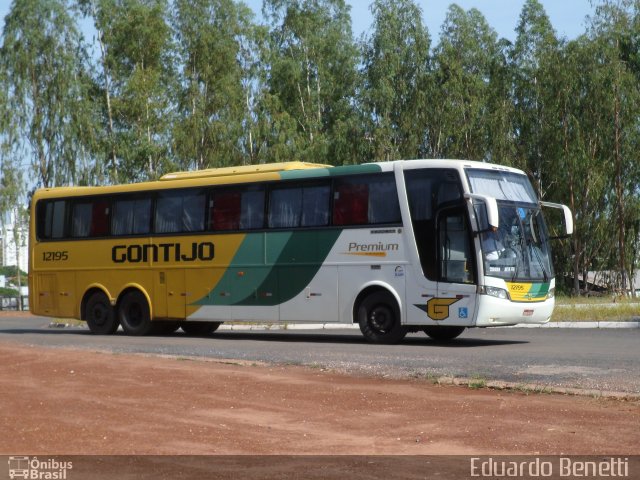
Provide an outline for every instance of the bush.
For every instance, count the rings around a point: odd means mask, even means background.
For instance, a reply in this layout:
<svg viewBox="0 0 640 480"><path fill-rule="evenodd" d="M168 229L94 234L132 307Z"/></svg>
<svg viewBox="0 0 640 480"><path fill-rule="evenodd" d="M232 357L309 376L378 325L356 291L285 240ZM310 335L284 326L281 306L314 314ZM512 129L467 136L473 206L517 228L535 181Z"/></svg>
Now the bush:
<svg viewBox="0 0 640 480"><path fill-rule="evenodd" d="M0 297L16 297L20 294L19 293L17 289L10 288L0 287Z"/></svg>

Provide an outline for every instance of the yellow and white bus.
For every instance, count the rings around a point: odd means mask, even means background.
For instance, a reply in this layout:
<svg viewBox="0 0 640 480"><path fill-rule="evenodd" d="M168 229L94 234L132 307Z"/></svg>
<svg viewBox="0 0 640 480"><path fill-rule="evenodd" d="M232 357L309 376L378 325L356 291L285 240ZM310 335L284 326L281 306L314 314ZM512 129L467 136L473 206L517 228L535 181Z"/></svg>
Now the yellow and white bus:
<svg viewBox="0 0 640 480"><path fill-rule="evenodd" d="M357 323L369 342L398 343L408 331L423 331L435 339L455 339L465 328L548 322L553 311L555 284L547 229L541 213L541 205L563 209L567 235L572 231L571 214L564 205L540 203L523 171L490 164L457 160L412 160L338 167L296 162L215 169L165 175L159 181L117 186L38 189L32 200L30 234L29 304L33 314L84 319L94 334L113 334L120 325L126 334L142 335L182 329L189 334L209 334L226 321L270 322Z"/></svg>

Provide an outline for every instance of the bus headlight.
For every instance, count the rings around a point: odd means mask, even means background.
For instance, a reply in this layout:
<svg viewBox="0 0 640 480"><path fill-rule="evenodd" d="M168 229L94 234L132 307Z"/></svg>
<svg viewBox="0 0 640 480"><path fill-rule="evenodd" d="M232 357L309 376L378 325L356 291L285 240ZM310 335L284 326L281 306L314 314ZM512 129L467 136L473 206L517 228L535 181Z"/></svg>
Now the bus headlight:
<svg viewBox="0 0 640 480"><path fill-rule="evenodd" d="M490 286L483 286L480 293L484 294L498 298L508 300L510 299L508 292L504 289Z"/></svg>
<svg viewBox="0 0 640 480"><path fill-rule="evenodd" d="M547 295L547 299L551 299L555 297L555 288L550 288Z"/></svg>

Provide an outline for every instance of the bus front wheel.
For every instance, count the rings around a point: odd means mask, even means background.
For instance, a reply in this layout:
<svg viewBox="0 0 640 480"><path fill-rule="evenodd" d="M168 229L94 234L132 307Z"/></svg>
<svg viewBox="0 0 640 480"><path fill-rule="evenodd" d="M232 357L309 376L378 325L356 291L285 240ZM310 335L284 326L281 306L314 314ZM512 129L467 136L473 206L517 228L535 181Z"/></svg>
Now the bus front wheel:
<svg viewBox="0 0 640 480"><path fill-rule="evenodd" d="M150 309L146 298L140 291L130 291L124 295L119 305L118 312L120 323L126 334L137 336L147 335L152 329L152 325L150 317Z"/></svg>
<svg viewBox="0 0 640 480"><path fill-rule="evenodd" d="M357 309L357 318L361 332L367 340L373 343L386 344L392 344L397 343L403 339L407 333L407 329L400 324L400 311L397 303L392 294L386 291L377 291L368 295L359 305Z"/></svg>
<svg viewBox="0 0 640 480"><path fill-rule="evenodd" d="M114 334L118 327L119 323L114 311L106 295L102 292L96 292L91 295L87 301L85 308L85 316L89 329L93 334L104 335Z"/></svg>
<svg viewBox="0 0 640 480"><path fill-rule="evenodd" d="M441 341L449 341L454 339L458 337L465 329L465 327L457 326L429 326L422 329L428 336L434 340Z"/></svg>

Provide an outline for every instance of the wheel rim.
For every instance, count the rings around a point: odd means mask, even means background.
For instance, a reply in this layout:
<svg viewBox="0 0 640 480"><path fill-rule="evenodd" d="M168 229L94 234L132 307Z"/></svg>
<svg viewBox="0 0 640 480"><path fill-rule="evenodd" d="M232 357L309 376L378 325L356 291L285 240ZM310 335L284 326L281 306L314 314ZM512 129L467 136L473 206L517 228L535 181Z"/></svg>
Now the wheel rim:
<svg viewBox="0 0 640 480"><path fill-rule="evenodd" d="M368 317L368 325L374 330L379 333L386 333L391 329L394 323L394 313L387 305L377 305L370 310Z"/></svg>

